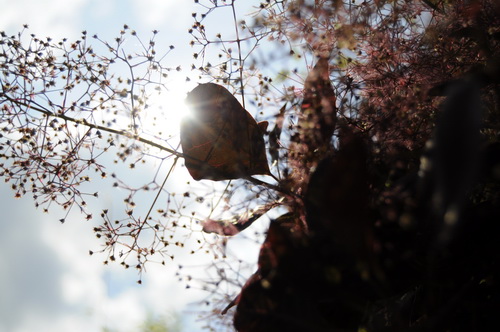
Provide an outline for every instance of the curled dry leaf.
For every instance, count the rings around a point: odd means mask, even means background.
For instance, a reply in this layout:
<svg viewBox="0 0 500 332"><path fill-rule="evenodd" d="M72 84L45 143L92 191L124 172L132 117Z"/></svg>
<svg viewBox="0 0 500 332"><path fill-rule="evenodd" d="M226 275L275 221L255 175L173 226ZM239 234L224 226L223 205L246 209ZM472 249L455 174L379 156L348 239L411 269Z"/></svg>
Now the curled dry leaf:
<svg viewBox="0 0 500 332"><path fill-rule="evenodd" d="M220 235L231 236L235 235L247 228L255 221L270 210L275 207L280 205L283 199L278 200L278 201L266 204L257 208L236 216L231 219L225 220L219 220L207 219L202 223L203 227L203 231L207 233L215 233Z"/></svg>
<svg viewBox="0 0 500 332"><path fill-rule="evenodd" d="M269 133L269 151L273 165L278 162L279 156L279 148L280 144L279 142L282 130L286 108L287 104L285 103L280 110L278 115L276 117L276 122L274 127Z"/></svg>
<svg viewBox="0 0 500 332"><path fill-rule="evenodd" d="M325 145L329 145L332 136L334 132L337 118L336 99L334 90L330 80L329 58L320 58L314 67L309 73L304 84L304 97L301 108L303 114L299 122L301 129L301 136L304 143L307 144L311 151L321 148Z"/></svg>
<svg viewBox="0 0 500 332"><path fill-rule="evenodd" d="M183 152L186 157L185 164L190 174L195 180L208 179L216 181L243 178L257 174L270 175L266 154L263 135L267 127L267 122L257 123L232 94L222 86L212 83L206 83L198 86L188 94L186 101L192 112L192 116L184 119L181 125L181 143Z"/></svg>

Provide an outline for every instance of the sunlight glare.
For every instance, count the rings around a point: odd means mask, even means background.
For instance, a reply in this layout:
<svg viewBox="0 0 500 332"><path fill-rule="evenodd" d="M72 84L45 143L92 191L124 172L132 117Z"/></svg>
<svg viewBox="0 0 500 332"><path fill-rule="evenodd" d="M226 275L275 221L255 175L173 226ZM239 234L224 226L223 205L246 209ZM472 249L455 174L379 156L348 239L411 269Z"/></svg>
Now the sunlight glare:
<svg viewBox="0 0 500 332"><path fill-rule="evenodd" d="M190 110L185 103L186 94L193 88L184 83L175 85L173 85L167 90L157 93L152 94L148 99L148 104L149 106L145 115L143 125L145 130L154 135L166 139L174 136L178 136L180 128L180 124L182 119L190 114Z"/></svg>

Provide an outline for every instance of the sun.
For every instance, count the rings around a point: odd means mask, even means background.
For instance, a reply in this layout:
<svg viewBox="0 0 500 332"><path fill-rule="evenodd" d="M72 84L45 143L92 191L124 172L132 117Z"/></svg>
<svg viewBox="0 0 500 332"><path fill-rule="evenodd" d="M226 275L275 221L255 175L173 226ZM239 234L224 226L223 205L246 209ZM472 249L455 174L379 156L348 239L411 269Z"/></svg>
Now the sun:
<svg viewBox="0 0 500 332"><path fill-rule="evenodd" d="M156 92L150 95L147 100L147 108L143 117L142 126L147 133L160 138L166 139L179 136L180 124L183 118L189 116L190 111L185 103L185 99L188 92L193 89L194 85L185 83L176 83L170 85L168 90L164 90L160 92Z"/></svg>

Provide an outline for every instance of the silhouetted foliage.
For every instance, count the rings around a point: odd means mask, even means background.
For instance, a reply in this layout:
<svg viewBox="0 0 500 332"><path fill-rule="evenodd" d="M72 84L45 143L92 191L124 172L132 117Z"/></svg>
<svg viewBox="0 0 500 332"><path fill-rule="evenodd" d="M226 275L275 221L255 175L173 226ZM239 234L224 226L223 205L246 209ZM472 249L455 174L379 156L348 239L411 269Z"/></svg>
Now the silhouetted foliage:
<svg viewBox="0 0 500 332"><path fill-rule="evenodd" d="M335 132L324 123L336 124L331 119L330 89L318 85L311 87L311 76L327 72L321 47L317 49L320 59L305 81L302 106L312 104L317 117L300 114L288 162L292 165L302 165L291 170L290 179L303 192L303 204L291 205L291 212L271 222L267 237L262 246L258 270L245 285L236 302L235 326L238 331L337 331L480 331L497 329L495 312L500 306L498 259L500 252L497 236L500 225L499 176L491 176L500 166L491 156L498 155L498 83L500 59L500 7L496 3L484 1L441 3L426 14L430 22L419 27L411 23L426 10L415 2L403 1L394 3L377 2L375 6L384 14L370 23L370 15L344 16L347 20L367 19L366 24L353 24L336 30L333 40L357 44L350 49L359 52L335 78L358 101L348 105L350 114L345 114L347 99L341 100L335 145L328 139ZM289 14L306 27L311 21L304 12L331 17L357 5L337 2L308 3L294 2L283 13ZM327 38L329 31L324 27L310 37ZM370 5L364 2L357 6L361 11L370 9ZM311 95L322 102L310 102Z"/></svg>
<svg viewBox="0 0 500 332"><path fill-rule="evenodd" d="M39 52L23 47L20 38L3 36L2 91L2 138L3 175L18 193L33 192L36 199L85 208L75 184L80 184L80 172L89 168L104 171L93 154L73 156L81 146L91 146L101 131L110 133L106 149L116 146L115 135L125 140L116 151L122 160L145 153L139 143L165 152L170 166L167 178L181 157L194 179L229 180L222 188L215 183L207 195L224 198L223 213L213 217L220 198L207 216L185 213L189 201L203 202L206 195L192 188L179 198L154 179L151 188L168 195L168 206L155 216L137 217L132 211L128 218L113 223L103 211L103 224L95 230L106 237L106 248L113 259L117 244L128 249L118 257L123 265L131 252L137 253L139 270L154 254L170 255L168 231L182 229L201 233L200 248L211 248L215 258L224 257L223 263L214 263L216 276L209 280L199 277L212 305L206 316L209 328L219 329L229 322L239 331L495 331L500 298L499 282L500 158L500 6L495 0L449 1L412 0L390 1L265 1L251 15L238 22L235 1L200 1L201 13L194 13L192 29L195 67L205 82L187 95L198 122L184 122L181 134L182 154L165 141L141 137L140 112L135 112L137 100L129 90L109 86L106 66L122 60L130 69L148 63L145 87L153 83L152 74L168 70L156 62L152 48L144 47L144 63L124 56L105 42L113 56L86 63L85 56L96 57L83 40L68 47L32 39ZM254 273L246 279L238 256L227 255L230 236L246 234L253 222L268 213L271 219ZM51 76L43 76L41 90L26 90L21 82L36 82L42 65L72 81L55 90L64 97L74 83L85 82L81 97L74 104L55 104L48 95L52 90ZM116 129L114 123L98 122L94 111L116 109L111 101L129 105L128 130ZM224 10L232 14L235 36L207 32L210 15ZM152 245L139 246L139 235L147 231L153 234ZM58 62L47 50L55 46L69 59ZM254 111L255 118L270 121L268 132L249 115ZM235 285L241 288L234 297L224 289ZM131 193L126 203L132 204L136 189L123 185ZM263 144L267 144L270 159L263 155ZM80 80L66 72L76 71Z"/></svg>

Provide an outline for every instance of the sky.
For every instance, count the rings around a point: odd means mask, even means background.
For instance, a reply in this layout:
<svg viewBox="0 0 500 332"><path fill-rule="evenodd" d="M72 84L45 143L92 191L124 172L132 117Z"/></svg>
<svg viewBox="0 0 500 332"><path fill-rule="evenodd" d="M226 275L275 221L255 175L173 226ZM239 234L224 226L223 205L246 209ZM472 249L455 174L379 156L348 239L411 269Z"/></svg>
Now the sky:
<svg viewBox="0 0 500 332"><path fill-rule="evenodd" d="M57 212L45 213L35 208L29 195L17 200L7 184L0 183L0 208L3 212L0 221L0 332L25 332L100 331L104 328L118 332L136 331L138 326L150 315L159 316L173 313L181 316L183 331L198 331L203 324L197 321L197 305L205 296L205 292L185 288L185 284L178 282L173 268L151 265L142 279L142 285L137 284L137 272L112 265L106 266L102 264L104 257L89 256L89 250L100 245L92 231L93 225L72 214L66 223L60 224ZM18 33L24 24L29 24L29 32L41 37L49 36L56 40L65 37L69 39L79 37L82 30L87 30L89 35L98 34L104 41L115 37L125 23L147 39L153 29L160 30L157 44L176 45L176 51L172 55L172 61L187 67L191 65L193 51L189 46L190 37L187 31L192 23L191 13L195 11L194 1L152 0L0 0L0 31L5 31L9 35ZM182 99L191 86L180 85L176 95ZM97 212L106 205L104 201L94 207ZM185 256L184 261L189 264L191 258ZM216 24L223 24L225 17Z"/></svg>

